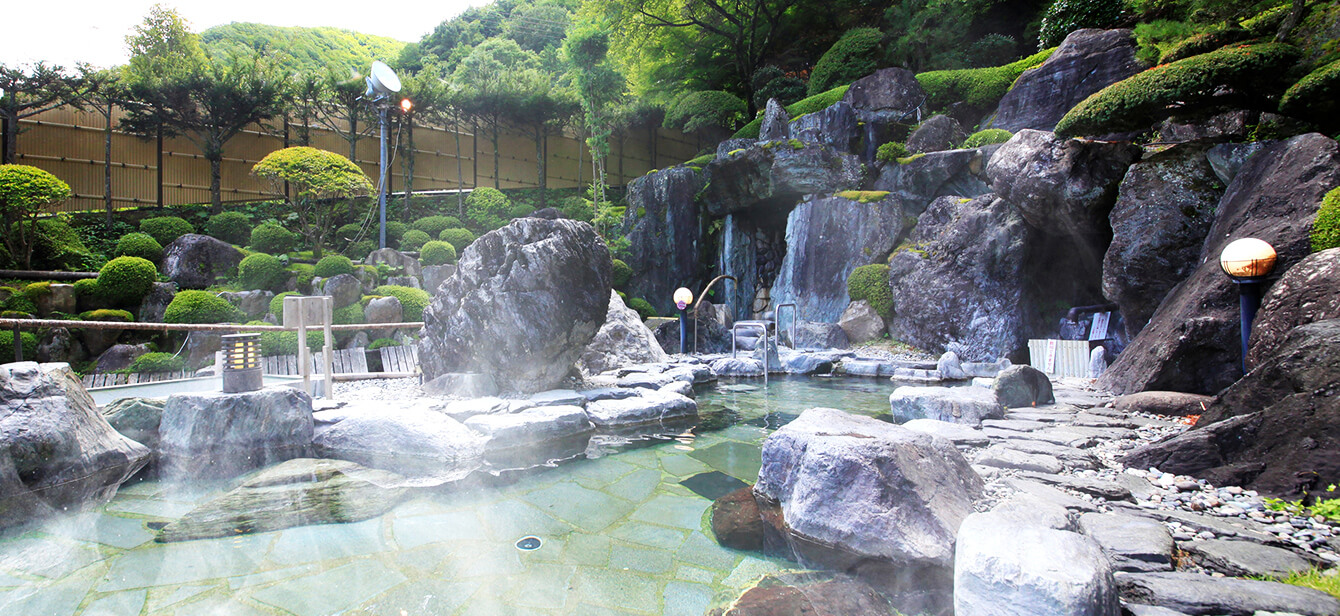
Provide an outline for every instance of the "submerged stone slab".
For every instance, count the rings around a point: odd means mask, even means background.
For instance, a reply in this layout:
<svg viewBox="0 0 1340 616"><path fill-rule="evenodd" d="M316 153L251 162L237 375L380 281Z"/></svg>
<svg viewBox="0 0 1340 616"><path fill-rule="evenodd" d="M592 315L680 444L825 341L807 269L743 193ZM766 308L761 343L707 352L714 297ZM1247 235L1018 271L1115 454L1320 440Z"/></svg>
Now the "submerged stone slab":
<svg viewBox="0 0 1340 616"><path fill-rule="evenodd" d="M994 394L981 388L967 387L898 387L890 396L891 411L894 421L899 423L916 419L933 419L976 426L980 426L983 419L998 419L1004 417L1004 409L995 399Z"/></svg>
<svg viewBox="0 0 1340 616"><path fill-rule="evenodd" d="M695 401L680 394L655 390L647 390L640 396L629 398L594 401L588 404L585 412L592 424L599 428L614 428L661 422L688 417L696 416L698 409Z"/></svg>
<svg viewBox="0 0 1340 616"><path fill-rule="evenodd" d="M498 450L532 446L590 433L594 429L583 408L579 406L542 406L515 413L505 414L478 415L465 420L465 426L487 437L486 450Z"/></svg>
<svg viewBox="0 0 1340 616"><path fill-rule="evenodd" d="M307 393L291 387L275 387L244 393L175 394L169 397L163 411L159 430L161 447L160 458L165 476L171 478L228 478L277 462L305 455L312 442L314 429L312 399Z"/></svg>

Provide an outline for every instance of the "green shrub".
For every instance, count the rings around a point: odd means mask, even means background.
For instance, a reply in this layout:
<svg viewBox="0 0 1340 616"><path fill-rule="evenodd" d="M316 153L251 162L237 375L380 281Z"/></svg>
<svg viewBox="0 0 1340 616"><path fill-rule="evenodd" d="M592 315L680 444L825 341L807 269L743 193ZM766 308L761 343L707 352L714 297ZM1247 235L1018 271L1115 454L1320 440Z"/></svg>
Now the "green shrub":
<svg viewBox="0 0 1340 616"><path fill-rule="evenodd" d="M332 320L333 324L343 325L352 324L361 324L365 322L363 308L360 303L356 303L333 310L332 315Z"/></svg>
<svg viewBox="0 0 1340 616"><path fill-rule="evenodd" d="M1084 28L1110 28L1121 22L1124 16L1125 3L1121 0L1055 0L1044 13L1039 34L1040 47L1050 47L1060 44L1069 33Z"/></svg>
<svg viewBox="0 0 1340 616"><path fill-rule="evenodd" d="M421 231L434 238L438 236L443 230L454 227L460 227L460 221L453 217L438 215L418 219L411 224L410 228Z"/></svg>
<svg viewBox="0 0 1340 616"><path fill-rule="evenodd" d="M849 276L847 282L848 295L852 301L866 300L881 316L887 318L892 315L893 303L889 280L889 267L884 264L871 264L855 268Z"/></svg>
<svg viewBox="0 0 1340 616"><path fill-rule="evenodd" d="M175 372L185 370L185 359L170 353L158 352L151 352L140 356L134 360L128 368L128 372L138 373Z"/></svg>
<svg viewBox="0 0 1340 616"><path fill-rule="evenodd" d="M39 311L34 301L26 295L16 294L7 299L3 304L3 309L6 311L19 312L29 314L35 314ZM4 352L0 349L0 355Z"/></svg>
<svg viewBox="0 0 1340 616"><path fill-rule="evenodd" d="M430 302L432 297L425 291L409 287L394 285L383 285L376 287L373 291L373 295L395 297L401 301L403 318L407 322L423 320L423 312Z"/></svg>
<svg viewBox="0 0 1340 616"><path fill-rule="evenodd" d="M1329 130L1340 128L1340 59L1322 66L1301 79L1287 90L1280 101L1280 109L1282 113L1312 122Z"/></svg>
<svg viewBox="0 0 1340 616"><path fill-rule="evenodd" d="M22 230L29 232L32 219L41 213L47 206L67 199L72 194L68 184L45 170L30 165L0 164L0 219L11 232L2 243L5 247L4 262L12 259L21 267L28 268L34 245L32 235L11 233L23 225ZM7 254L12 250L14 254Z"/></svg>
<svg viewBox="0 0 1340 616"><path fill-rule="evenodd" d="M299 238L296 234L273 222L265 222L251 230L250 241L250 247L254 250L270 254L284 254L292 250L297 246Z"/></svg>
<svg viewBox="0 0 1340 616"><path fill-rule="evenodd" d="M312 283L314 276L314 266L310 264L293 264L287 270L296 274L295 279L296 288L301 289L308 289Z"/></svg>
<svg viewBox="0 0 1340 616"><path fill-rule="evenodd" d="M589 223L593 221L595 215L593 202L582 197L578 196L570 196L560 201L558 208L563 215L570 219ZM465 246L456 246L461 250Z"/></svg>
<svg viewBox="0 0 1340 616"><path fill-rule="evenodd" d="M409 229L407 225L398 221L390 221L386 223L386 240L388 246L398 246L400 241L403 236ZM378 236L368 239L373 239L376 244L380 239L380 230L371 231L370 229L369 234Z"/></svg>
<svg viewBox="0 0 1340 616"><path fill-rule="evenodd" d="M239 284L246 290L272 290L284 282L287 278L287 273L282 262L277 258L271 255L263 253L254 253L244 258L239 264L237 279Z"/></svg>
<svg viewBox="0 0 1340 616"><path fill-rule="evenodd" d="M163 248L153 237L147 234L137 232L124 235L118 240L113 251L113 257L128 256L138 257L156 263L161 260Z"/></svg>
<svg viewBox="0 0 1340 616"><path fill-rule="evenodd" d="M378 249L378 245L376 241L367 239L350 244L344 252L349 258L360 260L364 259L372 252Z"/></svg>
<svg viewBox="0 0 1340 616"><path fill-rule="evenodd" d="M283 323L283 301L285 297L301 295L299 293L290 291L277 294L270 302L269 307L269 312L275 315L279 322Z"/></svg>
<svg viewBox="0 0 1340 616"><path fill-rule="evenodd" d="M793 120L804 115L825 109L842 100L849 88L849 84L844 84L833 89L801 100L784 108ZM747 124L734 134L733 138L750 138L755 139L759 137L762 120L761 116Z"/></svg>
<svg viewBox="0 0 1340 616"><path fill-rule="evenodd" d="M984 109L996 105L1023 72L1044 63L1056 49L1050 48L1009 64L997 67L930 71L917 74L916 78L927 94L927 103L931 109L940 110L960 101L973 108Z"/></svg>
<svg viewBox="0 0 1340 616"><path fill-rule="evenodd" d="M1013 36L996 33L991 33L983 36L968 46L966 54L970 67L977 68L992 67L1007 63L1017 57L1018 42Z"/></svg>
<svg viewBox="0 0 1340 616"><path fill-rule="evenodd" d="M1171 46L1159 56L1158 63L1166 64L1210 52L1247 39L1250 35L1245 30L1235 28L1217 28L1191 36Z"/></svg>
<svg viewBox="0 0 1340 616"><path fill-rule="evenodd" d="M501 191L488 187L480 187L471 191L465 200L466 218L483 230L490 230L495 229L506 223L504 219L511 207L511 203Z"/></svg>
<svg viewBox="0 0 1340 616"><path fill-rule="evenodd" d="M658 316L654 307L645 299L639 297L635 297L628 300L627 305L631 309L635 310L644 321L650 318Z"/></svg>
<svg viewBox="0 0 1340 616"><path fill-rule="evenodd" d="M129 311L116 309L97 309L83 312L78 316L82 320L88 321L111 322L134 322L134 316Z"/></svg>
<svg viewBox="0 0 1340 616"><path fill-rule="evenodd" d="M51 281L38 281L26 285L18 292L35 302L51 293Z"/></svg>
<svg viewBox="0 0 1340 616"><path fill-rule="evenodd" d="M183 235L194 233L195 229L189 222L179 217L171 216L145 218L141 221L139 227L140 232L150 235L162 246L166 246Z"/></svg>
<svg viewBox="0 0 1340 616"><path fill-rule="evenodd" d="M139 257L123 256L112 259L101 268L97 281L99 292L110 301L119 305L136 305L152 290L154 284L158 279L158 272L153 262Z"/></svg>
<svg viewBox="0 0 1340 616"><path fill-rule="evenodd" d="M195 290L185 290L177 293L166 309L163 320L167 323L180 323L191 324L237 322L243 317L239 310L226 300L210 292Z"/></svg>
<svg viewBox="0 0 1340 616"><path fill-rule="evenodd" d="M1177 44L1196 33L1196 27L1186 22L1173 20L1162 19L1149 22L1137 24L1134 29L1137 46L1137 58L1149 66L1159 63L1160 58Z"/></svg>
<svg viewBox="0 0 1340 616"><path fill-rule="evenodd" d="M891 163L895 162L899 159L908 157L910 154L904 144L899 142L891 142L880 145L877 149L876 154L876 159L882 162Z"/></svg>
<svg viewBox="0 0 1340 616"><path fill-rule="evenodd" d="M249 216L240 212L224 212L210 217L205 225L207 234L230 244L243 245L247 243L250 237L253 225Z"/></svg>
<svg viewBox="0 0 1340 616"><path fill-rule="evenodd" d="M364 234L362 225L355 223L351 223L339 227L336 232L335 238L344 242L352 242L361 236L375 236L377 232L375 229L369 229L368 233Z"/></svg>
<svg viewBox="0 0 1340 616"><path fill-rule="evenodd" d="M446 228L438 235L438 239L452 245L456 250L458 254L460 253L477 239L475 235L465 228Z"/></svg>
<svg viewBox="0 0 1340 616"><path fill-rule="evenodd" d="M729 92L717 90L691 92L678 96L667 109L663 123L665 127L692 133L707 129L731 129L744 119L747 106L744 100Z"/></svg>
<svg viewBox="0 0 1340 616"><path fill-rule="evenodd" d="M280 331L270 330L261 332L261 345L262 355L268 356L285 355L296 355L298 350L297 340L298 336L296 331ZM308 349L313 352L320 351L324 344L324 332L319 329L307 331L306 340ZM269 325L263 321L252 321L247 324L260 325Z"/></svg>
<svg viewBox="0 0 1340 616"><path fill-rule="evenodd" d="M111 303L99 287L96 279L82 279L74 282L73 285L76 296L83 299L88 305L108 305Z"/></svg>
<svg viewBox="0 0 1340 616"><path fill-rule="evenodd" d="M20 343L22 356L25 361L34 361L37 359L36 352L38 344L37 338L33 333L25 332L20 333ZM12 361L13 355L14 339L12 330L4 330L0 332L0 351L7 361Z"/></svg>
<svg viewBox="0 0 1340 616"><path fill-rule="evenodd" d="M37 220L32 236L33 246L32 269L47 270L87 270L97 266L89 263L94 257L82 240L78 231L61 220L53 218Z"/></svg>
<svg viewBox="0 0 1340 616"><path fill-rule="evenodd" d="M452 244L444 241L429 241L423 245L420 251L420 261L426 265L439 265L455 263L457 259L457 255L456 250Z"/></svg>
<svg viewBox="0 0 1340 616"><path fill-rule="evenodd" d="M820 58L811 73L807 91L811 95L819 94L840 85L848 84L873 72L878 68L881 49L882 34L877 28L858 28L847 31Z"/></svg>
<svg viewBox="0 0 1340 616"><path fill-rule="evenodd" d="M632 268L625 262L619 259L613 259L611 271L613 287L618 288L624 287L629 281L633 273Z"/></svg>
<svg viewBox="0 0 1340 616"><path fill-rule="evenodd" d="M390 338L379 338L372 341L367 348L370 350L375 350L386 347L402 346L399 342Z"/></svg>
<svg viewBox="0 0 1340 616"><path fill-rule="evenodd" d="M962 143L962 148L967 149L978 148L986 145L1006 143L1013 135L1010 131L1002 129L986 129L972 134Z"/></svg>
<svg viewBox="0 0 1340 616"><path fill-rule="evenodd" d="M314 266L313 275L322 278L328 278L342 274L353 274L355 270L352 261L347 257L339 255L330 255L324 257Z"/></svg>
<svg viewBox="0 0 1340 616"><path fill-rule="evenodd" d="M802 99L806 96L806 82L794 75L789 75L776 66L769 65L756 70L751 79L754 91L754 103L757 108L764 108L769 99L777 99L783 106L788 105Z"/></svg>
<svg viewBox="0 0 1340 616"><path fill-rule="evenodd" d="M1318 251L1340 247L1340 188L1336 188L1327 193L1323 199L1315 218L1311 232L1311 242L1313 251Z"/></svg>
<svg viewBox="0 0 1340 616"><path fill-rule="evenodd" d="M1286 44L1268 43L1254 46L1230 47L1149 69L1109 86L1085 99L1069 111L1057 125L1055 132L1060 136L1096 135L1144 129L1166 118L1172 105L1188 112L1214 105L1218 93L1227 88L1261 97L1284 90L1289 70L1298 59L1299 51Z"/></svg>
<svg viewBox="0 0 1340 616"><path fill-rule="evenodd" d="M400 242L400 249L404 251L418 251L426 243L431 240L427 233L416 229L411 229L405 233Z"/></svg>

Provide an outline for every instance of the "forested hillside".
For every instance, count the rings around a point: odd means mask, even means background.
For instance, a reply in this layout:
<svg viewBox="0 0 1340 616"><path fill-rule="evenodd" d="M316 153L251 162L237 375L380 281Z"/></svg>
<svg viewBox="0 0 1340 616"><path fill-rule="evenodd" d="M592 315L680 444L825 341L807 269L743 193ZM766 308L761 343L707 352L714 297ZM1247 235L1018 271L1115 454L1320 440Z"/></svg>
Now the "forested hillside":
<svg viewBox="0 0 1340 616"><path fill-rule="evenodd" d="M375 59L389 60L398 56L406 43L389 38L330 27L284 27L253 23L236 22L210 28L201 33L201 43L210 55L223 55L259 49L273 51L277 62L289 72L304 73L316 71L335 70L341 71L362 70Z"/></svg>

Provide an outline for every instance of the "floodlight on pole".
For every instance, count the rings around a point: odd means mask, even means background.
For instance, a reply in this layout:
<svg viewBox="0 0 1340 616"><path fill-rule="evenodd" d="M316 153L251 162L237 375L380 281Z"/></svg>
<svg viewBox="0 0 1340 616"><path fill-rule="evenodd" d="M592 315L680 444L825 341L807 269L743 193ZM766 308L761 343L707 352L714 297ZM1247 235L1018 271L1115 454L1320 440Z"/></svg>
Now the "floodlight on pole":
<svg viewBox="0 0 1340 616"><path fill-rule="evenodd" d="M374 61L371 66L370 73L365 80L367 87L365 97L378 106L380 127L380 148L378 194L379 210L379 248L386 248L386 207L388 160L388 103L390 96L399 92L401 88L400 80L393 70L386 64L380 61Z"/></svg>

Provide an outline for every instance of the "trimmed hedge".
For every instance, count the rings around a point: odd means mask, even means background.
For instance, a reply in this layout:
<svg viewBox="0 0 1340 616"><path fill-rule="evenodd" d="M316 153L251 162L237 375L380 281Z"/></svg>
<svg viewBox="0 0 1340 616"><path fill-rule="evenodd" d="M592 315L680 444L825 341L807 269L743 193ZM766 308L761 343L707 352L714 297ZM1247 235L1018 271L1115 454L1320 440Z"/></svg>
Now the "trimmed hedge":
<svg viewBox="0 0 1340 616"><path fill-rule="evenodd" d="M1054 132L1062 136L1097 135L1145 129L1171 115L1173 105L1184 112L1214 104L1216 95L1225 88L1256 97L1264 97L1284 89L1290 69L1298 61L1299 51L1290 45L1275 43L1227 48L1152 68L1109 86L1080 102L1061 119Z"/></svg>
<svg viewBox="0 0 1340 616"><path fill-rule="evenodd" d="M430 302L432 297L425 291L409 287L394 285L383 285L375 288L372 294L378 296L392 296L400 300L402 307L403 320L407 322L421 321L423 317L423 312Z"/></svg>
<svg viewBox="0 0 1340 616"><path fill-rule="evenodd" d="M250 247L254 250L270 254L284 254L294 249L299 239L296 234L273 222L265 222L253 229L250 235Z"/></svg>
<svg viewBox="0 0 1340 616"><path fill-rule="evenodd" d="M456 249L449 242L437 240L427 242L423 245L420 251L420 261L426 265L439 265L455 263L457 259Z"/></svg>
<svg viewBox="0 0 1340 616"><path fill-rule="evenodd" d="M498 190L490 187L480 187L472 190L465 199L466 217L479 228L483 230L491 230L500 227L507 222L505 218L511 208L511 204L505 194Z"/></svg>
<svg viewBox="0 0 1340 616"><path fill-rule="evenodd" d="M20 333L20 340L21 352L24 360L29 361L37 361L36 352L38 344L38 339L33 333L25 332ZM12 361L14 341L12 330L4 330L0 332L0 353L3 353L7 361Z"/></svg>
<svg viewBox="0 0 1340 616"><path fill-rule="evenodd" d="M96 283L100 294L117 305L136 305L152 290L154 284L158 279L158 272L153 262L139 257L123 256L111 260L101 268Z"/></svg>
<svg viewBox="0 0 1340 616"><path fill-rule="evenodd" d="M435 238L440 235L443 230L454 227L458 227L462 224L458 218L448 216L436 215L418 219L411 224L410 228L422 231L430 236Z"/></svg>
<svg viewBox="0 0 1340 616"><path fill-rule="evenodd" d="M113 257L127 256L138 257L156 263L161 260L163 249L162 245L151 236L144 233L137 232L124 235L117 242L113 251Z"/></svg>
<svg viewBox="0 0 1340 616"><path fill-rule="evenodd" d="M424 244L431 240L428 234L422 231L415 229L411 229L405 233L400 242L400 249L404 251L417 251L421 249Z"/></svg>
<svg viewBox="0 0 1340 616"><path fill-rule="evenodd" d="M987 129L971 134L964 142L961 147L965 149L969 149L978 148L987 145L1006 143L1013 135L1010 131L1003 129Z"/></svg>
<svg viewBox="0 0 1340 616"><path fill-rule="evenodd" d="M277 258L271 255L263 253L254 253L244 258L239 264L237 279L239 284L246 290L272 290L287 279L287 273L282 262Z"/></svg>
<svg viewBox="0 0 1340 616"><path fill-rule="evenodd" d="M849 83L816 95L808 97L784 108L792 119L822 110L842 100L849 88ZM760 133L762 117L761 115L734 133L733 138L744 138L757 139Z"/></svg>
<svg viewBox="0 0 1340 616"><path fill-rule="evenodd" d="M848 295L852 301L866 300L882 317L887 318L892 315L893 301L889 281L889 267L884 264L871 264L855 268L849 276L847 282Z"/></svg>
<svg viewBox="0 0 1340 616"><path fill-rule="evenodd" d="M1315 218L1310 236L1313 251L1320 251L1340 247L1340 188L1336 188L1327 193L1323 199Z"/></svg>
<svg viewBox="0 0 1340 616"><path fill-rule="evenodd" d="M240 212L224 212L210 217L205 225L207 234L230 244L243 245L247 243L250 237L253 225L249 216Z"/></svg>
<svg viewBox="0 0 1340 616"><path fill-rule="evenodd" d="M452 245L456 250L458 254L475 241L476 236L467 229L457 227L445 229L438 235L438 239Z"/></svg>
<svg viewBox="0 0 1340 616"><path fill-rule="evenodd" d="M629 281L633 273L632 268L625 262L619 259L613 259L611 268L612 278L612 286L617 289L625 286Z"/></svg>
<svg viewBox="0 0 1340 616"><path fill-rule="evenodd" d="M340 255L328 255L319 260L313 270L313 275L317 277L328 278L342 274L354 274L355 271L354 266L350 258Z"/></svg>
<svg viewBox="0 0 1340 616"><path fill-rule="evenodd" d="M1287 90L1280 101L1280 111L1284 114L1313 122L1328 129L1340 128L1340 60L1322 66L1301 79Z"/></svg>
<svg viewBox="0 0 1340 616"><path fill-rule="evenodd" d="M931 71L917 74L916 78L927 93L927 103L932 110L940 110L958 101L975 108L986 108L996 105L1010 89L1022 73L1045 62L1055 50L1054 46L1006 65L996 67Z"/></svg>
<svg viewBox="0 0 1340 616"><path fill-rule="evenodd" d="M159 352L151 352L140 356L133 361L127 370L133 373L173 372L185 370L185 360L171 353Z"/></svg>
<svg viewBox="0 0 1340 616"><path fill-rule="evenodd" d="M278 321L282 324L283 320L283 301L285 297L301 295L299 293L290 291L277 294L271 301L269 305L269 312L277 317Z"/></svg>
<svg viewBox="0 0 1340 616"><path fill-rule="evenodd" d="M210 292L197 290L185 290L177 293L166 309L163 319L166 323L201 324L214 323L237 322L243 317L242 313L228 301Z"/></svg>
<svg viewBox="0 0 1340 616"><path fill-rule="evenodd" d="M627 300L627 306L637 312L642 320L646 320L650 318L658 316L654 307L645 299L639 297L635 297Z"/></svg>
<svg viewBox="0 0 1340 616"><path fill-rule="evenodd" d="M146 218L141 221L139 227L140 232L150 235L162 246L166 246L183 235L194 233L196 229L187 221L179 217L170 216Z"/></svg>
<svg viewBox="0 0 1340 616"><path fill-rule="evenodd" d="M882 34L877 28L857 28L846 32L821 56L810 75L807 91L809 95L819 94L839 85L850 83L874 72L880 64Z"/></svg>

